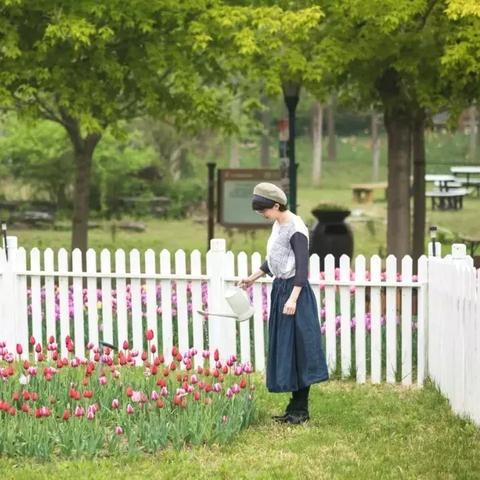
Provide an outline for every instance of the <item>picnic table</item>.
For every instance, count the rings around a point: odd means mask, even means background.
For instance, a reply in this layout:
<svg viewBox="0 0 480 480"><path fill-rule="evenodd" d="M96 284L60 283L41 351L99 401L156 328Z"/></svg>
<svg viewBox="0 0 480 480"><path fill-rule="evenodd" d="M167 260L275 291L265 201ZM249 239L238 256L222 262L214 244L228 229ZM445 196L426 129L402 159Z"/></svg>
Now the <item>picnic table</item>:
<svg viewBox="0 0 480 480"><path fill-rule="evenodd" d="M450 170L460 183L467 187L475 187L477 195L478 197L480 194L480 178L471 178L471 176L476 175L480 175L480 166L472 166L455 166L450 168ZM460 177L457 175L465 175L465 177Z"/></svg>
<svg viewBox="0 0 480 480"><path fill-rule="evenodd" d="M471 192L465 188L452 188L447 191L437 190L426 192L426 197L431 198L432 202L432 210L440 209L441 210L459 210L463 208L463 198Z"/></svg>
<svg viewBox="0 0 480 480"><path fill-rule="evenodd" d="M432 182L439 187L440 191L447 191L451 188L458 188L462 186L458 181L457 177L453 175L437 174L425 174L425 182Z"/></svg>
<svg viewBox="0 0 480 480"><path fill-rule="evenodd" d="M353 196L354 201L361 203L368 203L373 202L374 196L374 190L378 189L382 189L386 192L388 186L388 182L377 182L375 183L361 183L351 185Z"/></svg>

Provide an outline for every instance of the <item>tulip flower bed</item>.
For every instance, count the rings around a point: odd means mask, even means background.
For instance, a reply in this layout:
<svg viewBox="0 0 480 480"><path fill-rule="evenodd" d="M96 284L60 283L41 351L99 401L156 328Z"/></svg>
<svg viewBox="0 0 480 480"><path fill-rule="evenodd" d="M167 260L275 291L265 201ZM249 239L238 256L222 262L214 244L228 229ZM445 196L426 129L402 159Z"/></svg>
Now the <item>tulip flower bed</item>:
<svg viewBox="0 0 480 480"><path fill-rule="evenodd" d="M30 338L30 360L20 361L21 345L17 345L17 352L9 352L0 341L0 455L45 458L55 455L70 456L114 455L138 452L152 453L169 445L179 448L183 446L226 442L251 423L255 415L255 386L250 377L253 368L248 364L239 364L234 356L221 362L217 350L211 359L208 351L197 353L194 349L181 353L175 346L172 350L172 360L168 362L152 348L143 352L130 351L128 343L124 342L123 349L117 352L106 346L99 348L87 344L91 360L81 360L72 355L62 358L55 340L52 336L45 349ZM146 339L149 344L153 338L153 331L146 331ZM72 350L71 338L66 337L67 347ZM193 367L195 356L199 361L199 366Z"/></svg>

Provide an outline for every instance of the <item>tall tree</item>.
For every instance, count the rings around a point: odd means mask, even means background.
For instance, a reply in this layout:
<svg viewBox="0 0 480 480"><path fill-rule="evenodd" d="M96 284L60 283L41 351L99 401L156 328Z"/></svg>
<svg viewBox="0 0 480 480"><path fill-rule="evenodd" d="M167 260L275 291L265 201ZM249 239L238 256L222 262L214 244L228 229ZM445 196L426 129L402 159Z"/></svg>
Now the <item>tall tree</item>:
<svg viewBox="0 0 480 480"><path fill-rule="evenodd" d="M143 113L176 118L180 123L210 121L222 118L221 123L229 117L221 90L211 88L215 79L222 78L220 64L213 62L205 63L198 51L206 41L199 32L202 17L216 2L208 0L189 0L178 2L167 0L136 0L134 8L130 2L95 2L84 0L73 2L59 2L55 0L0 0L0 35L2 42L0 53L0 106L5 109L15 109L24 115L55 121L65 129L72 144L75 175L72 226L72 247L87 248L87 225L89 213L90 182L94 152L106 129L117 125L119 120L128 119Z"/></svg>

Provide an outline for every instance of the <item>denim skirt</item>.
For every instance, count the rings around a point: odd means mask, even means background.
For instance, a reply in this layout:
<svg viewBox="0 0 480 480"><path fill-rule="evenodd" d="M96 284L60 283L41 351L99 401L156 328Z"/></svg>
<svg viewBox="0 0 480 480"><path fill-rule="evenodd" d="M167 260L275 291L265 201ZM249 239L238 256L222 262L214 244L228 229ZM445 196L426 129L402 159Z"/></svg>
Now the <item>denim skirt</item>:
<svg viewBox="0 0 480 480"><path fill-rule="evenodd" d="M328 380L328 370L322 346L317 304L313 291L309 283L303 287L297 300L296 313L292 315L283 315L283 309L294 287L294 277L287 279L276 278L273 283L271 295L271 307L269 321L269 336L266 382L267 389L271 392L291 392L296 391L316 383Z"/></svg>

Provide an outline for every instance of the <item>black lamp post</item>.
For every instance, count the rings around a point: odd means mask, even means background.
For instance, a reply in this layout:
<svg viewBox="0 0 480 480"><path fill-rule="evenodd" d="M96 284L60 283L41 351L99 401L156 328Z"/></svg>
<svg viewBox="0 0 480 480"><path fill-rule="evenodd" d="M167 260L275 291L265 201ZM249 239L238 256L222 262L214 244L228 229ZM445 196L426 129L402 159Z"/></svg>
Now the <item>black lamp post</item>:
<svg viewBox="0 0 480 480"><path fill-rule="evenodd" d="M297 175L295 157L296 108L299 100L300 84L293 82L285 82L283 85L283 89L284 101L288 109L289 125L289 136L287 144L287 155L289 159L289 188L290 210L294 213L296 213L297 199Z"/></svg>

